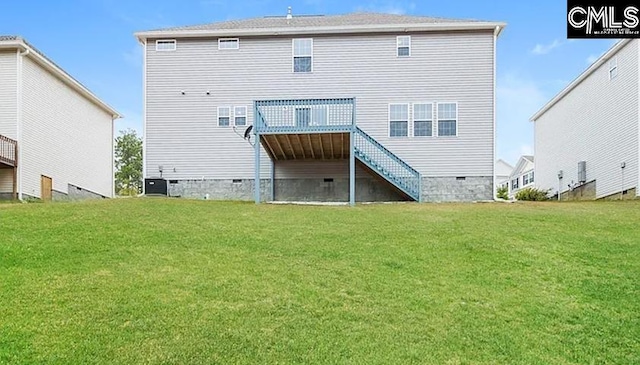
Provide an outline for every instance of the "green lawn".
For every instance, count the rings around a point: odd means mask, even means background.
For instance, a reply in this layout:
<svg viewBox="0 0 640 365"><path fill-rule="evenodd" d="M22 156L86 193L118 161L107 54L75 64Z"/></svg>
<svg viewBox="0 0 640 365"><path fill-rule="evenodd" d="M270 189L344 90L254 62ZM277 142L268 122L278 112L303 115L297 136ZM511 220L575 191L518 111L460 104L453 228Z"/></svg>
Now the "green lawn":
<svg viewBox="0 0 640 365"><path fill-rule="evenodd" d="M500 204L405 204L344 207L279 206L242 203L156 199L122 199L81 203L0 204L0 364L273 364L338 364L639 364L640 356L640 201L622 202Z"/></svg>

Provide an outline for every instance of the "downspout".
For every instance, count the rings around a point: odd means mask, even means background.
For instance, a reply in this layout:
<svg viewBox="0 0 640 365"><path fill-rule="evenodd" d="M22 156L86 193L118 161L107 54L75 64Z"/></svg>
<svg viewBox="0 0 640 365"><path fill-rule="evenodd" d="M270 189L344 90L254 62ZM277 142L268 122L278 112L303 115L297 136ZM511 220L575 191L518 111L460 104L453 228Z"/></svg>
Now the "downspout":
<svg viewBox="0 0 640 365"><path fill-rule="evenodd" d="M147 39L145 38L141 43L143 50L143 116L142 146L143 151L142 154L142 195L146 194L145 188L145 183L147 167L146 149L147 125L147 50Z"/></svg>
<svg viewBox="0 0 640 365"><path fill-rule="evenodd" d="M16 114L17 120L17 128L16 132L18 145L18 154L17 158L18 162L17 180L18 200L23 202L22 166L23 162L22 153L23 149L22 142L23 144L22 135L22 92L23 68L23 57L28 55L30 53L30 49L25 47L21 47L25 50L21 51L19 47L17 53L17 77L16 81L17 85L17 94L16 98L17 104Z"/></svg>
<svg viewBox="0 0 640 365"><path fill-rule="evenodd" d="M496 26L494 31L493 40L493 105L493 155L492 159L493 173L493 200L496 201L498 200L497 194L496 171L496 114L497 116L496 109L496 50L497 38L501 30L501 26Z"/></svg>

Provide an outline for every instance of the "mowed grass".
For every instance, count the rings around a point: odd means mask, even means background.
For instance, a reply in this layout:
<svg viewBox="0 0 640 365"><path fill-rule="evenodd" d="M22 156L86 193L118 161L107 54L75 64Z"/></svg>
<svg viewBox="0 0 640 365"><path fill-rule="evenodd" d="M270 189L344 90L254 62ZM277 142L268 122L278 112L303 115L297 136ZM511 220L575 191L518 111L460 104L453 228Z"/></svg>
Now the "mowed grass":
<svg viewBox="0 0 640 365"><path fill-rule="evenodd" d="M279 206L247 203L151 199L126 199L78 203L36 204L7 204L0 206L0 364L295 364L639 364L640 358L640 202L496 204L407 204L343 207Z"/></svg>

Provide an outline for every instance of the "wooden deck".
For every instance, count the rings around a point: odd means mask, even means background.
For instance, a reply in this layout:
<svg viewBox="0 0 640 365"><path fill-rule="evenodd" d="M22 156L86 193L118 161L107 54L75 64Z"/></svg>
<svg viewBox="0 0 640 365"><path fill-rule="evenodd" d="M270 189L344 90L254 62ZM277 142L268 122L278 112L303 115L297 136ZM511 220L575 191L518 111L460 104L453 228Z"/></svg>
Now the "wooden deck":
<svg viewBox="0 0 640 365"><path fill-rule="evenodd" d="M18 146L17 141L4 136L0 134L0 169L13 169L12 173L13 177L12 185L13 187L12 192L14 199L18 199L17 184L17 177L18 155Z"/></svg>
<svg viewBox="0 0 640 365"><path fill-rule="evenodd" d="M321 160L344 159L349 158L350 144L350 137L349 133L313 133L309 134L270 134L261 135L261 142L267 152L274 161L286 160L309 159Z"/></svg>

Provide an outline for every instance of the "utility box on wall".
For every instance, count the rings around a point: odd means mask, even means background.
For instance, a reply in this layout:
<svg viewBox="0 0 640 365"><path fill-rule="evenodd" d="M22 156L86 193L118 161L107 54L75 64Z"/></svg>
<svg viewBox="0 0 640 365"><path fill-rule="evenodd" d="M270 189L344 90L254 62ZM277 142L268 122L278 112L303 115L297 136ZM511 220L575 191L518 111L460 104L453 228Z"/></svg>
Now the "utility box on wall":
<svg viewBox="0 0 640 365"><path fill-rule="evenodd" d="M146 178L145 181L145 195L162 195L166 196L168 191L167 185L167 181L162 178Z"/></svg>
<svg viewBox="0 0 640 365"><path fill-rule="evenodd" d="M582 161L578 162L578 182L581 184L585 183L587 181L586 174L586 161Z"/></svg>

